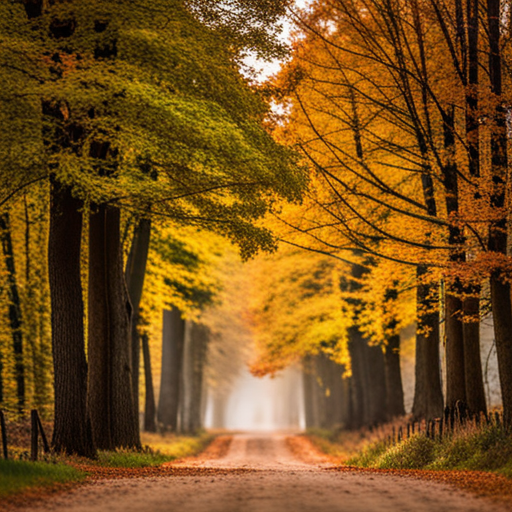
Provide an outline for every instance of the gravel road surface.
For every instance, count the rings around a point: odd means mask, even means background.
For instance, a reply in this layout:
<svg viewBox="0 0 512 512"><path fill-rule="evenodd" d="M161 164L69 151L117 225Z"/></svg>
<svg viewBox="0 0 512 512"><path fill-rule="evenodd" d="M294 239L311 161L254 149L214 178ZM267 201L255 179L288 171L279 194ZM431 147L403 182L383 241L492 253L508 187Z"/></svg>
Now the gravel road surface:
<svg viewBox="0 0 512 512"><path fill-rule="evenodd" d="M417 479L367 473L329 471L329 464L317 455L305 462L295 457L289 448L284 435L247 434L234 436L226 456L215 459L197 459L178 463L177 467L205 468L204 473L191 471L189 476L178 476L107 480L101 480L79 487L72 491L52 497L25 511L86 512L316 512L428 512L494 512L511 510L503 505L467 494L445 485Z"/></svg>

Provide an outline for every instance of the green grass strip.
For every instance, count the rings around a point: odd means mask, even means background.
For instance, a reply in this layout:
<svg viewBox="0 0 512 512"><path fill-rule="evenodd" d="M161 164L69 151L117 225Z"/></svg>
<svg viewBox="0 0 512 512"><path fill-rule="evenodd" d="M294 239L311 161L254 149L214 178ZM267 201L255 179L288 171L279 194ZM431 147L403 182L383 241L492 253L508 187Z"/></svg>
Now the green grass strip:
<svg viewBox="0 0 512 512"><path fill-rule="evenodd" d="M445 436L442 440L438 439L430 439L421 433L392 446L387 446L383 443L376 443L372 444L347 461L347 464L362 467L388 469L462 470L475 470L496 472L512 478L512 436L501 427L493 426L485 426L475 431L459 432Z"/></svg>
<svg viewBox="0 0 512 512"><path fill-rule="evenodd" d="M204 433L198 436L185 436L150 434L143 434L142 440L146 447L141 451L136 451L121 449L114 451L103 451L98 453L98 464L102 466L112 467L138 468L155 466L181 458L186 457L193 456L199 453L214 439L212 435Z"/></svg>
<svg viewBox="0 0 512 512"><path fill-rule="evenodd" d="M9 496L31 487L44 487L51 486L57 483L77 482L85 478L85 474L82 472L64 464L59 464L39 462L0 460L0 498Z"/></svg>

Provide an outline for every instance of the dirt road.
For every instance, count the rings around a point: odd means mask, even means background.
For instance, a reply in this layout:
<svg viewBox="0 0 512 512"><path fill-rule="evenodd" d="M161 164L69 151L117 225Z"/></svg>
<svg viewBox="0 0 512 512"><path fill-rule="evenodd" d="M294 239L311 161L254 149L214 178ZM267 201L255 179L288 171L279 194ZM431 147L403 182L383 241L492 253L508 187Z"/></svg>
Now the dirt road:
<svg viewBox="0 0 512 512"><path fill-rule="evenodd" d="M445 512L494 512L510 510L504 506L458 491L451 487L427 481L368 473L329 471L329 464L313 453L307 463L292 455L284 435L236 435L233 440L226 455L215 459L204 458L178 463L178 467L206 468L202 471L191 471L189 476L176 476L134 479L100 480L51 499L25 511L88 512L334 512L340 511L353 512Z"/></svg>

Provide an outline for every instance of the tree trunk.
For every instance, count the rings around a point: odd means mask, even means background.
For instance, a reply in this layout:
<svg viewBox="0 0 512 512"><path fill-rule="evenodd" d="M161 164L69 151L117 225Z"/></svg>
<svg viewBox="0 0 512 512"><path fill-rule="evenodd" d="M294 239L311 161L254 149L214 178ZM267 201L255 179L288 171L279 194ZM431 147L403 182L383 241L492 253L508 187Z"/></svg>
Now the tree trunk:
<svg viewBox="0 0 512 512"><path fill-rule="evenodd" d="M478 88L479 80L479 52L478 45L480 25L479 8L480 4L479 0L466 0L467 32L468 86L466 90L466 130L468 150L469 172L471 176L476 178L480 177L480 120ZM480 352L480 285L464 289L465 294L470 296L463 299L463 307L464 317L471 320L463 322L464 353L466 398L469 411L473 413L486 412L486 402L482 371Z"/></svg>
<svg viewBox="0 0 512 512"><path fill-rule="evenodd" d="M70 189L57 183L52 178L51 187L50 228L48 246L48 259L51 305L52 341L55 389L54 427L52 444L55 451L92 457L95 453L86 405L87 375L83 318L84 312L82 295L80 253L82 225L82 202L72 197Z"/></svg>
<svg viewBox="0 0 512 512"><path fill-rule="evenodd" d="M439 316L437 304L437 291L430 285L422 282L422 278L427 273L427 268L421 265L417 269L418 284L417 290L418 324L416 338L415 387L413 406L413 415L415 419L432 419L443 416L443 397L441 385L439 355Z"/></svg>
<svg viewBox="0 0 512 512"><path fill-rule="evenodd" d="M110 450L120 447L140 448L139 423L133 404L130 359L130 327L131 307L124 279L122 248L120 242L120 210L115 206L99 205L90 216L89 235L89 342L88 346L89 360L89 378L88 401L91 418L94 440L98 448Z"/></svg>
<svg viewBox="0 0 512 512"><path fill-rule="evenodd" d="M462 290L461 282L457 278L453 281L449 280L446 284L445 309L446 365L447 384L446 405L448 409L454 409L457 403L466 404L463 327L462 312L462 302L460 298ZM445 199L448 215L458 219L459 215L459 203L458 170L455 155L455 118L454 109L452 105L446 108L443 118L444 144L446 158L442 168L445 188ZM453 223L449 227L449 240L450 249L449 258L452 263L459 264L465 260L465 254L461 249L464 239L460 227Z"/></svg>
<svg viewBox="0 0 512 512"><path fill-rule="evenodd" d="M503 105L502 90L502 67L500 41L501 0L487 0L489 50L489 69L491 88L496 103L491 134L491 156L492 178L491 206L499 214L498 218L491 223L489 237L489 251L503 255L507 255L508 239L508 227L506 203L506 197L508 182L507 125L507 108ZM512 318L511 289L506 272L499 268L492 270L490 281L491 287L491 300L493 313L494 327L505 424L511 425L512 421Z"/></svg>
<svg viewBox="0 0 512 512"><path fill-rule="evenodd" d="M352 378L352 412L350 426L351 429L358 429L364 425L367 408L366 399L367 399L365 391L366 387L366 370L364 348L365 341L358 327L353 326L348 329L348 348L351 360Z"/></svg>
<svg viewBox="0 0 512 512"><path fill-rule="evenodd" d="M473 290L473 296L465 298L463 302L464 310L464 317L468 319L473 319L477 321L465 321L463 325L464 333L464 349L465 381L467 404L470 413L475 414L482 412L485 414L487 410L480 351L480 323L479 319L480 313L480 287Z"/></svg>
<svg viewBox="0 0 512 512"><path fill-rule="evenodd" d="M370 346L365 339L365 347L367 362L367 383L366 392L368 396L366 401L368 405L367 416L365 422L367 426L374 426L386 422L387 418L387 409L386 411L387 397L385 366L384 355L381 346Z"/></svg>
<svg viewBox="0 0 512 512"><path fill-rule="evenodd" d="M318 428L320 425L318 414L318 408L316 388L317 384L316 379L313 356L306 356L303 361L303 378L304 394L305 416L305 420L306 428Z"/></svg>
<svg viewBox="0 0 512 512"><path fill-rule="evenodd" d="M23 414L25 403L25 369L23 353L22 312L16 274L11 234L10 217L9 213L5 213L0 216L0 237L7 276L9 305L8 310L9 324L11 332L15 366L15 375L18 413Z"/></svg>
<svg viewBox="0 0 512 512"><path fill-rule="evenodd" d="M462 306L462 302L458 296L447 293L445 297L445 321L446 343L446 407L450 409L455 409L457 402L467 404L466 390L465 363L463 328L463 324L461 320Z"/></svg>
<svg viewBox="0 0 512 512"><path fill-rule="evenodd" d="M203 380L203 375L208 341L210 335L209 330L206 326L193 322L187 323L187 333L185 340L182 387L181 422L181 426L180 430L185 433L195 433L202 428Z"/></svg>
<svg viewBox="0 0 512 512"><path fill-rule="evenodd" d="M347 410L347 400L345 382L343 378L344 367L331 360L326 354L319 354L321 363L324 368L326 397L325 401L326 405L325 424L325 428L334 429L340 429L346 423L347 419L346 408Z"/></svg>
<svg viewBox="0 0 512 512"><path fill-rule="evenodd" d="M185 321L181 318L181 313L179 309L174 308L171 310L164 310L163 317L162 354L161 382L160 389L158 411L158 420L161 424L164 430L175 432L177 431L180 396L181 374L183 365L183 354L185 330Z"/></svg>
<svg viewBox="0 0 512 512"><path fill-rule="evenodd" d="M400 335L398 331L398 323L395 318L391 318L385 326L385 330L388 334L384 348L385 375L386 385L386 407L388 420L405 414L403 386L402 381L400 363ZM397 281L386 291L385 298L386 305L393 311L398 297L397 287L399 283Z"/></svg>
<svg viewBox="0 0 512 512"><path fill-rule="evenodd" d="M143 358L145 377L145 398L144 421L144 430L148 432L156 432L156 409L152 373L150 356L149 339L147 333L143 333L141 337L142 343Z"/></svg>
<svg viewBox="0 0 512 512"><path fill-rule="evenodd" d="M134 403L135 412L138 417L140 405L139 407L140 339L138 327L139 323L139 312L146 269L147 259L149 249L151 226L151 221L148 219L141 219L138 224L135 230L125 270L125 276L129 297L133 308L131 322L131 359L132 381L132 392Z"/></svg>
<svg viewBox="0 0 512 512"><path fill-rule="evenodd" d="M389 337L388 341L385 347L384 357L385 361L386 397L386 409L389 419L405 414L403 386L402 381L400 365L400 338L399 333Z"/></svg>

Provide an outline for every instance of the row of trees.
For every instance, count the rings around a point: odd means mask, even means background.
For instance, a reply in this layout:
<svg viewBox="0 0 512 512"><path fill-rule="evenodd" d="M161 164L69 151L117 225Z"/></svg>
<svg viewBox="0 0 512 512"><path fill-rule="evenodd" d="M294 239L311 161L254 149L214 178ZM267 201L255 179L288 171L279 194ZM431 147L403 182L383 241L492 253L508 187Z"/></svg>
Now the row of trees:
<svg viewBox="0 0 512 512"><path fill-rule="evenodd" d="M6 215L18 212L20 193L31 194L37 188L44 217L41 223L42 243L47 242L47 266L39 276L49 289L54 383L54 450L93 456L96 448L139 447L138 390L140 304L151 233L155 221L208 228L225 235L240 246L243 255L274 247L269 231L254 224L270 207L274 198L299 199L305 180L290 151L275 142L262 126L268 106L239 73L237 62L248 50L269 57L281 54L274 23L284 10L283 2L244 2L184 2L177 0L127 2L112 0L51 2L27 0L2 2L0 9L1 140L0 151L1 206ZM6 306L13 338L12 353L19 408L23 410L23 348L20 333L26 331L20 314L26 317L10 285ZM14 276L6 255L6 275ZM133 236L127 237L130 222L135 222ZM179 285L171 274L167 287ZM129 248L125 266L124 246Z"/></svg>
<svg viewBox="0 0 512 512"><path fill-rule="evenodd" d="M505 0L368 0L317 0L307 10L294 12L297 34L292 57L274 82L275 94L285 110L283 122L275 128L279 136L298 146L311 167L311 186L304 206L285 208L279 218L281 236L287 243L335 258L341 275L328 285L339 293L338 310L346 317L343 336L331 329L310 348L285 351L275 341L260 335L263 356L256 366L271 371L284 362L317 353L349 353L341 363L352 388L352 417L346 424L375 423L404 411L398 368L400 331L412 322L417 322L415 388L413 414L416 418L434 418L443 415L443 407L467 406L473 413L486 412L480 353L479 326L481 315L492 313L505 418L509 422L512 417L511 325L509 236L510 230L510 177L508 157L510 3ZM444 340L446 364L446 397L441 390L440 340ZM256 309L268 316L273 297L263 294ZM385 412L370 412L374 401L388 404ZM317 278L318 293L325 293L325 283ZM306 316L296 309L300 317L292 321L301 326ZM330 325L325 315L319 315L319 324ZM310 266L311 275L317 275L314 261ZM301 286L303 295L309 288L304 280Z"/></svg>

